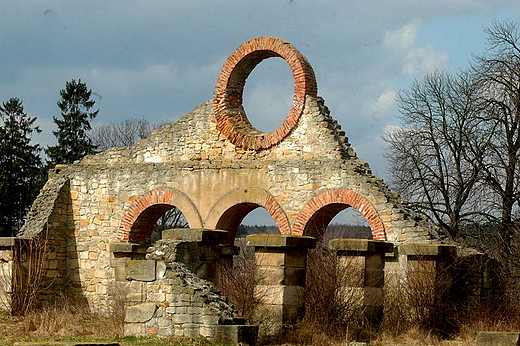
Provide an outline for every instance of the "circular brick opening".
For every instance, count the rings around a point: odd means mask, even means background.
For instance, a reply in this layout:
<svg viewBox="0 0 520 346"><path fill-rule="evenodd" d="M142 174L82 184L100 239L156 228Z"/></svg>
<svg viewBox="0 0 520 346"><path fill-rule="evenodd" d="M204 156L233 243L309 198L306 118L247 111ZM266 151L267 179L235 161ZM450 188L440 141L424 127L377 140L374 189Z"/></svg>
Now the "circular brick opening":
<svg viewBox="0 0 520 346"><path fill-rule="evenodd" d="M234 145L247 149L262 150L270 147L278 143L287 136L297 123L304 109L306 95L317 96L317 88L314 73L311 66L304 56L295 48L287 42L279 38L273 37L260 37L247 42L238 47L236 51L231 54L223 66L216 85L213 105L216 118L217 127ZM291 70L294 82L294 89L291 108L285 119L276 129L269 133L262 132L252 126L246 115L242 104L245 81L255 67L262 61L272 57L280 57L287 62Z"/></svg>
<svg viewBox="0 0 520 346"><path fill-rule="evenodd" d="M275 130L279 125L284 116L289 113L292 106L293 80L291 71L286 62L280 58L271 58L263 61L252 70L244 87L243 100L243 104L244 110L252 126L260 131L269 133Z"/></svg>

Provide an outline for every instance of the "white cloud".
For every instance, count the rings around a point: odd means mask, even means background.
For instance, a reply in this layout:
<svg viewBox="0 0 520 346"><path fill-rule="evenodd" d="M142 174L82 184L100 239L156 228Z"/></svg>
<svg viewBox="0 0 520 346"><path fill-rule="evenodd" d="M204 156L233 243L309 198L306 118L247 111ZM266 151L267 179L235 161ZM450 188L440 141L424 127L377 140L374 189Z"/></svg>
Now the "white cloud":
<svg viewBox="0 0 520 346"><path fill-rule="evenodd" d="M387 90L382 93L376 100L369 105L370 110L373 116L378 118L382 116L392 115L389 114L393 107L395 103L396 94L395 90L391 89L392 90Z"/></svg>
<svg viewBox="0 0 520 346"><path fill-rule="evenodd" d="M382 135L385 136L390 135L403 129L403 127L395 125L387 125L382 131Z"/></svg>
<svg viewBox="0 0 520 346"><path fill-rule="evenodd" d="M380 89L382 89L377 97L371 100L365 104L365 112L371 115L372 120L376 121L380 121L393 115L394 106L397 94L395 90L391 86L388 82L382 82Z"/></svg>
<svg viewBox="0 0 520 346"><path fill-rule="evenodd" d="M447 53L439 53L436 49L429 45L425 47L416 47L410 50L406 55L406 60L402 68L403 72L409 75L420 74L437 70L443 70L448 68L450 59Z"/></svg>
<svg viewBox="0 0 520 346"><path fill-rule="evenodd" d="M450 61L448 54L439 51L429 44L424 47L420 47L416 45L417 33L420 27L416 20L393 31L386 31L384 41L385 46L402 56L402 72L408 75L424 74L431 71L447 69Z"/></svg>
<svg viewBox="0 0 520 346"><path fill-rule="evenodd" d="M419 26L418 21L414 21L409 23L394 31L389 32L385 32L384 43L387 47L398 50L404 50L409 48L415 44L417 33Z"/></svg>

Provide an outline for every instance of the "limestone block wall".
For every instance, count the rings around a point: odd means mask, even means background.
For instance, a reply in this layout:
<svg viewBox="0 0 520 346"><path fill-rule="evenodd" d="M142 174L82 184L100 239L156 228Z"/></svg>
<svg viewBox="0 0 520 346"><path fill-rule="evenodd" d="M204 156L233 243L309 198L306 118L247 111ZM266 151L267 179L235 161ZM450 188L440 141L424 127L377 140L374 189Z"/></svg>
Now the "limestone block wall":
<svg viewBox="0 0 520 346"><path fill-rule="evenodd" d="M410 242L425 243L443 241L437 230L388 188L383 181L372 174L368 165L357 157L340 126L332 117L322 98L318 96L312 68L302 55L286 42L275 38L261 38L250 42L233 53L218 79L214 99L201 104L172 124L156 131L132 147L111 149L85 158L71 165L56 167L34 204L20 236L31 238L46 231L52 246L52 275L68 282L70 290L82 294L94 309L106 309L110 304L110 286L117 276L117 260L109 244L120 242L149 244L151 230L155 221L167 210L175 206L183 212L191 228L223 229L230 233L230 243L243 217L254 208L263 206L273 218L282 234L319 236L328 222L343 208L350 206L359 210L371 226L373 238L398 243ZM279 56L287 60L295 78L295 92L290 113L272 134L264 134L251 127L241 105L241 90L247 76L260 61L271 56Z"/></svg>
<svg viewBox="0 0 520 346"><path fill-rule="evenodd" d="M238 313L220 293L217 287L207 279L216 279L216 265L219 261L219 243L227 239L227 231L189 229L183 234L180 229L164 231L166 239L158 241L153 247L149 248L145 260L127 259L125 263L125 279L117 284L125 288L125 335L154 335L167 336L172 335L196 338L200 336L223 342L254 344L258 330L256 326L246 326L244 319L238 317ZM123 246L112 246L120 251Z"/></svg>
<svg viewBox="0 0 520 346"><path fill-rule="evenodd" d="M196 338L203 336L210 339L223 339L222 334L237 332L239 328L244 329L250 329L249 333L255 334L257 328L244 326L244 320L238 317L236 310L220 295L218 289L210 282L199 278L181 263L168 263L151 261L153 266L157 265L157 270L154 271L156 278L135 278L126 283L127 294L126 296L125 335L152 335L167 336L172 335ZM143 260L137 260L132 262L132 266L140 265Z"/></svg>
<svg viewBox="0 0 520 346"><path fill-rule="evenodd" d="M139 217L146 212L157 218L169 207L176 206L184 213L191 227L233 230L253 207L260 206L267 209L283 234L306 234L305 225L317 211L330 204L341 203L354 206L364 214L373 226L374 238L397 242L428 242L439 238L434 229L389 191L382 181L371 174L367 164L356 158L346 139L331 119L319 98L307 97L304 112L294 130L279 144L269 149L258 152L235 147L216 130L211 103L202 104L185 116L178 122L154 132L150 138L143 140L133 147L114 149L84 158L81 162L57 168L35 205L28 222L23 229L22 236L27 238L49 228L61 248L58 263L65 264L72 287L82 291L93 307L107 304L107 290L115 275L108 249L110 243L121 241L139 242L147 240L152 225L137 227ZM59 188L63 196L51 204L45 196Z"/></svg>

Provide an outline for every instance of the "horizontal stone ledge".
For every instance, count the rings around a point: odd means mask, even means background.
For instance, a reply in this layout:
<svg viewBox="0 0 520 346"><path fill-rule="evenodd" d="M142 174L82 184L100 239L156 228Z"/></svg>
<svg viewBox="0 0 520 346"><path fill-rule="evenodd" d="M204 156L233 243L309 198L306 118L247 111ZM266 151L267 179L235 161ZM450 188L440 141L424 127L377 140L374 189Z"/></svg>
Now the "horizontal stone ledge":
<svg viewBox="0 0 520 346"><path fill-rule="evenodd" d="M246 236L247 242L247 246L256 247L273 247L277 248L281 247L296 248L316 248L316 239L312 237L306 236L299 236L280 234L254 234Z"/></svg>
<svg viewBox="0 0 520 346"><path fill-rule="evenodd" d="M113 253L135 253L146 254L147 252L148 245L146 245L138 244L134 243L115 242L109 244L109 251Z"/></svg>
<svg viewBox="0 0 520 346"><path fill-rule="evenodd" d="M408 244L404 244L399 246L399 253L409 256L456 256L457 250L455 246L446 244L437 244L415 243L410 243Z"/></svg>
<svg viewBox="0 0 520 346"><path fill-rule="evenodd" d="M228 232L223 230L208 229L200 228L178 228L174 229L168 229L162 231L162 239L175 240L180 240L190 242L198 242L219 243L223 243L227 242L228 238Z"/></svg>
<svg viewBox="0 0 520 346"><path fill-rule="evenodd" d="M0 247L11 247L15 245L16 237L0 237Z"/></svg>
<svg viewBox="0 0 520 346"><path fill-rule="evenodd" d="M382 241L365 239L353 239L342 238L338 239L334 239L329 241L329 249L334 251L357 252L367 252L389 253L393 252L394 247L392 243Z"/></svg>

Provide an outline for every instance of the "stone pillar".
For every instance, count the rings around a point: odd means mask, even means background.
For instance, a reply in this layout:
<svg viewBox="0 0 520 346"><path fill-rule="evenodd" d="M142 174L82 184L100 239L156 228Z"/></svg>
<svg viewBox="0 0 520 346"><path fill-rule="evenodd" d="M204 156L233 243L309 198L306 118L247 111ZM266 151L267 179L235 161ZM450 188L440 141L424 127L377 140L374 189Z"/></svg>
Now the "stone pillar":
<svg viewBox="0 0 520 346"><path fill-rule="evenodd" d="M399 247L399 255L406 256L406 276L409 281L413 277L421 277L430 279L439 287L449 288L452 283L452 276L449 269L456 256L457 250L455 246L443 244L404 244ZM421 280L425 285L427 280Z"/></svg>
<svg viewBox="0 0 520 346"><path fill-rule="evenodd" d="M339 291L347 299L351 300L354 305L359 304L360 310L364 312L366 318L371 324L376 325L380 322L383 310L383 297L385 254L393 251L393 244L381 241L362 239L334 239L329 242L329 248L337 253L338 259L338 269L347 275L341 281L343 286Z"/></svg>
<svg viewBox="0 0 520 346"><path fill-rule="evenodd" d="M15 241L16 238L12 237L0 237L0 307L11 307L12 280L13 270L14 253Z"/></svg>
<svg viewBox="0 0 520 346"><path fill-rule="evenodd" d="M456 302L451 301L452 271L450 267L453 263L456 256L457 250L455 246L443 244L405 244L399 246L398 250L399 254L399 261L405 259L406 268L405 285L409 293L422 299L415 299L414 305L418 315L417 318L427 318L445 327L443 322L448 320Z"/></svg>
<svg viewBox="0 0 520 346"><path fill-rule="evenodd" d="M307 255L308 249L316 247L316 240L311 237L276 234L256 234L247 236L247 246L255 247L255 263L257 267L255 287L255 295L260 301L260 306L257 311L257 316L264 321L268 320L265 332L271 335L282 330L284 326L292 325L299 319L303 317Z"/></svg>

